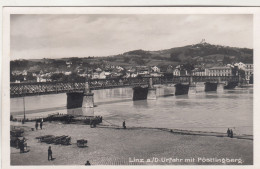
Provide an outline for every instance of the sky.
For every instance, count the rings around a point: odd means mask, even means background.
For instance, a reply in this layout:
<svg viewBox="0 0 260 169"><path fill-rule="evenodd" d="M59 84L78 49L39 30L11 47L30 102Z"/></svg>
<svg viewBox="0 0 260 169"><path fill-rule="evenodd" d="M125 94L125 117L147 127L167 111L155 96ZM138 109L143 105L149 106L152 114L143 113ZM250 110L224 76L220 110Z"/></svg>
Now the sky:
<svg viewBox="0 0 260 169"><path fill-rule="evenodd" d="M152 51L166 49L199 43L203 38L208 43L227 46L253 48L253 15L220 14L218 15L205 14L201 15L171 14L106 14L84 14L80 15L72 14L12 14L10 22L11 26L10 34L11 38L11 44L10 48L11 60L20 59L31 59L77 57L100 56L105 56L121 54L128 51L140 49Z"/></svg>

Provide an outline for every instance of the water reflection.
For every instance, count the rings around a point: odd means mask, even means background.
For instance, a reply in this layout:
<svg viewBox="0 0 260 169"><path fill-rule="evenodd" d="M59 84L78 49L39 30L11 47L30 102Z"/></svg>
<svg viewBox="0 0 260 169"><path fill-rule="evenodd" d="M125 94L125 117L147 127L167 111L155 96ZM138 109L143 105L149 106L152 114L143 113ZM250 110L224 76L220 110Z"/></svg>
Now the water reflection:
<svg viewBox="0 0 260 169"><path fill-rule="evenodd" d="M147 100L139 100L137 101L133 101L133 106L136 108L148 108L148 104Z"/></svg>

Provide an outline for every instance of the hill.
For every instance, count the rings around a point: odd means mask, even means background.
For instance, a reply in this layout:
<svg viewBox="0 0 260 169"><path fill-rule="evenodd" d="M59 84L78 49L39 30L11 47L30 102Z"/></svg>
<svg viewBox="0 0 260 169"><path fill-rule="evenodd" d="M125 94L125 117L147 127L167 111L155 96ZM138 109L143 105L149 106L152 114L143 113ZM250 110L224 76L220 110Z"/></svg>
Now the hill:
<svg viewBox="0 0 260 169"><path fill-rule="evenodd" d="M188 63L195 64L207 64L218 65L238 62L249 63L253 63L253 49L243 48L230 47L226 46L214 45L207 43L198 43L200 44L191 45L163 50L155 51L151 51L137 50L126 52L121 55L117 55L113 57L113 61L135 64L144 65L142 64L149 65L172 64L172 65Z"/></svg>
<svg viewBox="0 0 260 169"><path fill-rule="evenodd" d="M154 51L134 50L117 55L105 57L97 57L75 58L52 59L26 60L21 60L11 61L11 71L16 70L23 70L38 71L42 70L49 71L73 71L79 67L88 67L91 69L99 67L103 67L106 65L119 65L125 67L129 67L139 65L144 65L151 66L156 65L162 67L167 65L171 65L175 66L179 64L184 64L188 63L196 65L202 65L206 67L219 66L238 62L249 63L253 63L253 49L232 47L226 46L215 45L203 42L205 43L202 43L180 47L162 50ZM68 68L65 61L71 61L73 65Z"/></svg>

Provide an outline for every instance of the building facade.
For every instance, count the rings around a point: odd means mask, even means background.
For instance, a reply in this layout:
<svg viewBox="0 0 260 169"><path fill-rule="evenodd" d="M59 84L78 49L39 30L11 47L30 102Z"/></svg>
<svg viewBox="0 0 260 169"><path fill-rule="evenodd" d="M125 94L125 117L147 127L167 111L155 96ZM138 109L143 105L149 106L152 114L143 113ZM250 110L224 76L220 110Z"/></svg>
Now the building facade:
<svg viewBox="0 0 260 169"><path fill-rule="evenodd" d="M232 71L231 67L211 67L213 68L209 68L206 72L206 75L209 76L230 76L232 75Z"/></svg>
<svg viewBox="0 0 260 169"><path fill-rule="evenodd" d="M245 78L248 83L249 81L251 76L253 76L253 64L245 64L245 70L244 68L245 72Z"/></svg>

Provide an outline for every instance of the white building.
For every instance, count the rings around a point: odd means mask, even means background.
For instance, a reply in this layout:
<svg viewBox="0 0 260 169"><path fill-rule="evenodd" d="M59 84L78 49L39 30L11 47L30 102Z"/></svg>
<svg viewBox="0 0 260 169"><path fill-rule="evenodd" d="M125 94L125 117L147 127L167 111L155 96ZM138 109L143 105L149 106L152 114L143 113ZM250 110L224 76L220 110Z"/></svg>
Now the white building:
<svg viewBox="0 0 260 169"><path fill-rule="evenodd" d="M233 65L238 67L238 69L240 69L245 70L245 66L246 66L244 63L240 62L238 63L236 63Z"/></svg>
<svg viewBox="0 0 260 169"><path fill-rule="evenodd" d="M116 66L116 68L119 72L124 70L125 69L120 66Z"/></svg>
<svg viewBox="0 0 260 169"><path fill-rule="evenodd" d="M156 67L158 66L155 66L151 67L151 70L154 72L160 72L160 68Z"/></svg>
<svg viewBox="0 0 260 169"><path fill-rule="evenodd" d="M174 69L173 74L173 76L180 76L180 70L178 69Z"/></svg>
<svg viewBox="0 0 260 169"><path fill-rule="evenodd" d="M196 70L198 71L193 71L192 74L194 76L206 76L206 71L204 70Z"/></svg>
<svg viewBox="0 0 260 169"><path fill-rule="evenodd" d="M106 79L106 74L105 76L106 72L104 71L100 72L94 72L92 75L92 79Z"/></svg>
<svg viewBox="0 0 260 169"><path fill-rule="evenodd" d="M72 72L70 71L68 71L63 74L68 75L72 74Z"/></svg>
<svg viewBox="0 0 260 169"><path fill-rule="evenodd" d="M214 67L210 68L206 71L208 76L230 76L232 75L232 71L231 67Z"/></svg>
<svg viewBox="0 0 260 169"><path fill-rule="evenodd" d="M173 70L173 76L187 76L188 74L187 70L181 70L177 68Z"/></svg>

